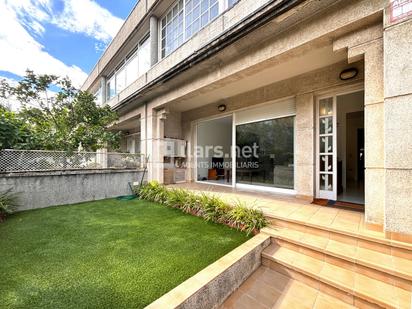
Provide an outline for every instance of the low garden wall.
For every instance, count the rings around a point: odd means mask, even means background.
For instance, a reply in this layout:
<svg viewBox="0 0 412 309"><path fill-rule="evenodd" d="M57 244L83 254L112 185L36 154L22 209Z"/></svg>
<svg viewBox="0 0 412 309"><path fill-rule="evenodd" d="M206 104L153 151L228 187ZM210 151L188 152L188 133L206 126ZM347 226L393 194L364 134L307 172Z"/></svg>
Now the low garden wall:
<svg viewBox="0 0 412 309"><path fill-rule="evenodd" d="M146 309L152 309L175 308L183 309L200 308L218 308L261 264L261 256L262 252L270 243L270 236L261 232L214 263L210 265L198 273L164 295L146 307Z"/></svg>
<svg viewBox="0 0 412 309"><path fill-rule="evenodd" d="M12 173L0 175L0 192L12 188L13 192L18 193L20 206L17 211L40 208L57 205L71 204L76 203L115 197L122 195L127 195L132 194L127 182L139 182L143 174L143 170L75 170L71 171L37 172Z"/></svg>

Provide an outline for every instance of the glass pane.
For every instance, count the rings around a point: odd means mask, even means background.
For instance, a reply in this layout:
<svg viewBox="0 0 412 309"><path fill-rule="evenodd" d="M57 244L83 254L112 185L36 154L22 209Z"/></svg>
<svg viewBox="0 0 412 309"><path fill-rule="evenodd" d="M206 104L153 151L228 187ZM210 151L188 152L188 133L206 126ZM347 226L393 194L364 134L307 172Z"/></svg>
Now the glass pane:
<svg viewBox="0 0 412 309"><path fill-rule="evenodd" d="M327 186L327 175L323 174L321 174L320 177L320 190L326 190Z"/></svg>
<svg viewBox="0 0 412 309"><path fill-rule="evenodd" d="M162 51L162 57L172 52L183 43L183 39L179 37L183 35L183 1L178 2L167 15L167 20L166 24L162 30L162 48L165 48ZM150 54L149 59L141 71L141 74L147 71L148 69L147 65L149 64L150 69ZM150 42L149 44L148 50L150 53ZM191 3L189 0L187 4Z"/></svg>
<svg viewBox="0 0 412 309"><path fill-rule="evenodd" d="M127 86L134 82L137 79L139 70L138 65L138 57L136 52L136 55L135 55L131 58L126 66L126 84Z"/></svg>
<svg viewBox="0 0 412 309"><path fill-rule="evenodd" d="M332 153L333 151L333 137L331 136L321 136L320 139L320 153Z"/></svg>
<svg viewBox="0 0 412 309"><path fill-rule="evenodd" d="M107 96L109 99L115 96L116 95L115 82L115 77L113 76L109 81L107 84Z"/></svg>
<svg viewBox="0 0 412 309"><path fill-rule="evenodd" d="M215 5L211 7L210 12L210 18L211 20L215 18L218 14L218 3L215 4Z"/></svg>
<svg viewBox="0 0 412 309"><path fill-rule="evenodd" d="M116 73L116 93L120 93L126 86L126 73L124 68L121 69L121 70Z"/></svg>
<svg viewBox="0 0 412 309"><path fill-rule="evenodd" d="M208 14L207 12L203 14L201 18L201 27L205 27L203 26L207 25L208 21Z"/></svg>
<svg viewBox="0 0 412 309"><path fill-rule="evenodd" d="M197 172L197 180L202 181L206 181L214 183L231 184L232 176L231 172L232 170L232 132L233 128L232 123L232 116L201 122L197 125L197 144L195 148Z"/></svg>
<svg viewBox="0 0 412 309"><path fill-rule="evenodd" d="M207 12L209 5L209 1L207 0L202 0L201 5L201 11L202 13Z"/></svg>
<svg viewBox="0 0 412 309"><path fill-rule="evenodd" d="M334 115L333 114L333 98L328 98L324 99L321 99L319 103L319 110L320 116Z"/></svg>
<svg viewBox="0 0 412 309"><path fill-rule="evenodd" d="M333 132L333 117L323 117L325 118L320 118L320 134L332 134Z"/></svg>
<svg viewBox="0 0 412 309"><path fill-rule="evenodd" d="M277 119L269 120L236 126L237 165L236 168L236 182L241 183L291 189L294 189L294 117L287 117Z"/></svg>
<svg viewBox="0 0 412 309"><path fill-rule="evenodd" d="M94 95L96 99L96 105L101 105L103 103L102 98L102 89L100 86L99 88L95 93Z"/></svg>
<svg viewBox="0 0 412 309"><path fill-rule="evenodd" d="M147 72L150 68L150 37L144 41L140 46L139 51L138 49L139 67L139 76Z"/></svg>
<svg viewBox="0 0 412 309"><path fill-rule="evenodd" d="M331 155L321 155L319 165L321 173L322 172L332 172L333 170L333 156Z"/></svg>
<svg viewBox="0 0 412 309"><path fill-rule="evenodd" d="M331 174L327 175L328 181L327 191L333 191L333 175L329 175Z"/></svg>

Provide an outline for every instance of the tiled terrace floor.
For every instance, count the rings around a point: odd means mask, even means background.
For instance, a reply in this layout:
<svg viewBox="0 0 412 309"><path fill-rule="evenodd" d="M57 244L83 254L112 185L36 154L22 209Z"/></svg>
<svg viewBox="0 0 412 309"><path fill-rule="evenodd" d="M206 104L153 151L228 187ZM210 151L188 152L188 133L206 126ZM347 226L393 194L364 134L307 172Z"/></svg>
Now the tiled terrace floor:
<svg viewBox="0 0 412 309"><path fill-rule="evenodd" d="M229 203L233 203L241 201L250 206L259 208L269 217L284 219L291 221L303 222L308 225L311 225L332 231L339 231L350 235L357 236L388 244L392 242L400 243L386 238L384 233L370 230L366 228L364 220L364 214L361 212L315 205L306 200L296 198L293 196L282 194L275 194L263 192L240 190L225 186L210 185L201 183L184 183L180 184L170 185L170 187L177 187L197 192L201 192L218 196ZM400 244L408 249L412 249L412 244L402 243Z"/></svg>

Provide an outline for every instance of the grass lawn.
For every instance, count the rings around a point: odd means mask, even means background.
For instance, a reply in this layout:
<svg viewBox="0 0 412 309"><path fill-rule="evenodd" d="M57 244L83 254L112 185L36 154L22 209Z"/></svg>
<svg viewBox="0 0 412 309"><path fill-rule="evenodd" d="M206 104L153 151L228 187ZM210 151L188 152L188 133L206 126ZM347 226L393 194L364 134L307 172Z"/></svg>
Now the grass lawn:
<svg viewBox="0 0 412 309"><path fill-rule="evenodd" d="M204 220L161 205L138 200L120 201L111 199L100 201L28 211L13 215L4 223L0 224L0 308L142 308L236 247L249 238L245 234L221 225L205 222Z"/></svg>

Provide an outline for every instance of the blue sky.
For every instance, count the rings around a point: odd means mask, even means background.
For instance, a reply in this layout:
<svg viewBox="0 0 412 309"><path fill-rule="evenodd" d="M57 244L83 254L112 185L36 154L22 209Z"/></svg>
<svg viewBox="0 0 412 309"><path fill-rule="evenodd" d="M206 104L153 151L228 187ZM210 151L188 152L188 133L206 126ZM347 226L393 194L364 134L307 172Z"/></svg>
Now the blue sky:
<svg viewBox="0 0 412 309"><path fill-rule="evenodd" d="M121 26L123 22L137 2L136 0L0 0L0 78L5 78L11 81L20 79L28 67L36 73L44 73L70 77L76 86L81 86L87 75L92 69L106 47Z"/></svg>

